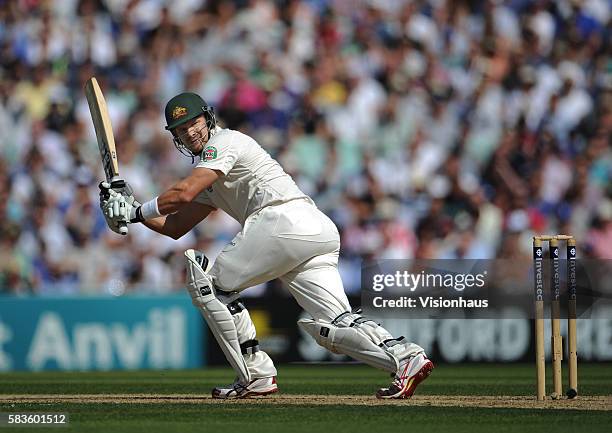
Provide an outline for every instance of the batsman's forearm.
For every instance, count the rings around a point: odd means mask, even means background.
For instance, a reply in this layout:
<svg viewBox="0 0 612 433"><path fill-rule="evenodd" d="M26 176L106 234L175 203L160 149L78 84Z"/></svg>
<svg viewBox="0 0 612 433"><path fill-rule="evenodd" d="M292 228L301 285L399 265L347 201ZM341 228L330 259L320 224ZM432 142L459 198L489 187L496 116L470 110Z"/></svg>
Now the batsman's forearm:
<svg viewBox="0 0 612 433"><path fill-rule="evenodd" d="M196 167L189 177L179 181L159 196L143 204L139 209L136 221L140 223L142 219L148 220L161 216L174 214L178 212L187 205L193 202L200 192L211 186L219 177L221 172L213 170Z"/></svg>
<svg viewBox="0 0 612 433"><path fill-rule="evenodd" d="M170 237L177 240L180 236L172 223L171 219L168 219L167 216L163 216L157 218L146 220L142 222L145 226L154 231L163 235Z"/></svg>
<svg viewBox="0 0 612 433"><path fill-rule="evenodd" d="M180 210L183 205L191 201L192 198L186 196L176 189L172 188L161 195L157 198L157 204L159 212L164 215L172 214Z"/></svg>
<svg viewBox="0 0 612 433"><path fill-rule="evenodd" d="M177 212L186 205L190 203L203 191L214 183L222 173L216 170L196 167L190 176L178 182L171 187L157 198L157 207L159 214L164 215L173 214Z"/></svg>
<svg viewBox="0 0 612 433"><path fill-rule="evenodd" d="M163 235L170 236L170 232L169 227L166 226L166 216L162 216L157 218L146 220L142 222L145 226L154 231Z"/></svg>
<svg viewBox="0 0 612 433"><path fill-rule="evenodd" d="M150 229L164 235L176 240L183 236L191 227L186 228L181 225L176 213L169 215L143 221L142 223Z"/></svg>
<svg viewBox="0 0 612 433"><path fill-rule="evenodd" d="M177 183L160 195L157 199L157 206L160 214L165 215L172 214L179 211L184 205L193 201L194 199L203 188L198 185L192 185L184 180Z"/></svg>
<svg viewBox="0 0 612 433"><path fill-rule="evenodd" d="M130 216L131 223L142 222L173 214L177 212L181 207L185 205L181 198L177 198L175 194L168 191L162 195L144 203L138 207L134 209L134 212Z"/></svg>

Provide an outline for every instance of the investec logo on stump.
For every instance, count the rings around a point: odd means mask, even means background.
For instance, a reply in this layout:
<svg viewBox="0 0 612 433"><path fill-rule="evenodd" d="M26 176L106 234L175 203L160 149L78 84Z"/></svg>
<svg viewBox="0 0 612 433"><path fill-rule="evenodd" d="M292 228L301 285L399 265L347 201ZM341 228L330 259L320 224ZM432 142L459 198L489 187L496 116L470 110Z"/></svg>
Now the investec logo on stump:
<svg viewBox="0 0 612 433"><path fill-rule="evenodd" d="M543 268L543 247L534 247L534 253L535 261L534 259L536 291L535 295L536 301L542 301L544 297Z"/></svg>

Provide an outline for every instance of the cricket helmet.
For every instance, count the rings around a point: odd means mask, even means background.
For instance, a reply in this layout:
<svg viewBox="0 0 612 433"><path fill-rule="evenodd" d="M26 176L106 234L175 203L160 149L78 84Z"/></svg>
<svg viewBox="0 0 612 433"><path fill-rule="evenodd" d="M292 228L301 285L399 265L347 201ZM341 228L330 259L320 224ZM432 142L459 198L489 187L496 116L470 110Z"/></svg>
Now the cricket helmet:
<svg viewBox="0 0 612 433"><path fill-rule="evenodd" d="M206 121L206 125L208 129L208 140L216 127L216 119L213 108L206 103L199 95L191 92L184 92L170 99L166 105L165 110L165 114L166 124L165 129L170 131L173 135L174 139L174 143L178 150L189 156L193 156L188 150L178 137L174 130L178 126L183 124L199 116L203 115Z"/></svg>
<svg viewBox="0 0 612 433"><path fill-rule="evenodd" d="M189 92L184 92L170 99L166 105L165 110L165 117L167 124L165 130L171 130L184 123L201 115L205 116L209 130L215 129L216 123L213 109L197 94Z"/></svg>

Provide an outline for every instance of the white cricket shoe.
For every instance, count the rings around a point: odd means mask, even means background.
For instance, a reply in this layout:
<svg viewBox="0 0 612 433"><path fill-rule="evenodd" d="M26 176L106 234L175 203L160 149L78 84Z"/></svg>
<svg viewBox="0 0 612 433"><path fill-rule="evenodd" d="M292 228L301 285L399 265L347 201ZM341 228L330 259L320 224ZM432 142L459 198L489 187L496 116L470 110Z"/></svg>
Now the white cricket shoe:
<svg viewBox="0 0 612 433"><path fill-rule="evenodd" d="M263 396L277 392L278 388L276 381L276 377L272 377L256 378L246 385L238 380L237 379L234 383L224 387L215 387L212 391L212 397L220 399L234 399L245 398L255 396Z"/></svg>
<svg viewBox="0 0 612 433"><path fill-rule="evenodd" d="M398 371L395 376L394 380L388 388L383 388L379 389L376 395L378 399L395 399L410 398L414 393L417 386L430 375L434 367L433 362L426 357L423 352L400 362Z"/></svg>

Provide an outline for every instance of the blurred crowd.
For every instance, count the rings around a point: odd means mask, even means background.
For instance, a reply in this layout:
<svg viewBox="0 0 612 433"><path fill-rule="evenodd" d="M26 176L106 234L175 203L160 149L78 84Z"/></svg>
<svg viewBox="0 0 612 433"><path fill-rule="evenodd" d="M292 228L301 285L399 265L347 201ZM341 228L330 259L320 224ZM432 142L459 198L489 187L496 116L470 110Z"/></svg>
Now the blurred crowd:
<svg viewBox="0 0 612 433"><path fill-rule="evenodd" d="M127 238L108 231L98 205L98 183L103 177L93 128L82 89L86 78L96 75L107 98L117 144L121 173L132 185L139 200L148 200L189 172L192 161L177 152L164 128L163 107L168 99L185 90L198 92L214 108L223 125L252 135L338 225L342 238L341 269L348 291L358 291L361 262L381 258L516 258L531 254L530 237L536 233L570 233L577 236L580 256L612 259L612 57L609 1L445 0L233 0L0 0L0 293L85 294L174 291L183 288L183 249L196 246L214 257L239 229L238 224L219 211L177 242L132 224ZM274 283L244 293L279 290Z"/></svg>

